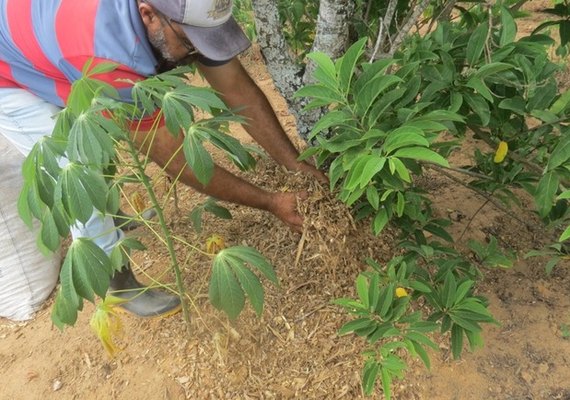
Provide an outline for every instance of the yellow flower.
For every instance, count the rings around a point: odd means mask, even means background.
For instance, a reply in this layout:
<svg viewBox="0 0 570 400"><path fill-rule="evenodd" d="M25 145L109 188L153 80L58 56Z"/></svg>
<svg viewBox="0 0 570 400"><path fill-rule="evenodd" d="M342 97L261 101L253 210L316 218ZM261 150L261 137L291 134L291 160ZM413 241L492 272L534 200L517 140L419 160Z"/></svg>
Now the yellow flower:
<svg viewBox="0 0 570 400"><path fill-rule="evenodd" d="M223 238L220 236L215 234L206 240L206 249L207 253L212 254L217 254L217 253L225 248L225 242Z"/></svg>
<svg viewBox="0 0 570 400"><path fill-rule="evenodd" d="M501 163L505 158L507 154L508 150L508 146L507 142L501 141L500 141L494 157L494 162L497 163Z"/></svg>
<svg viewBox="0 0 570 400"><path fill-rule="evenodd" d="M399 298L408 296L408 292L404 288L400 287L397 287L395 293L396 297L398 297Z"/></svg>

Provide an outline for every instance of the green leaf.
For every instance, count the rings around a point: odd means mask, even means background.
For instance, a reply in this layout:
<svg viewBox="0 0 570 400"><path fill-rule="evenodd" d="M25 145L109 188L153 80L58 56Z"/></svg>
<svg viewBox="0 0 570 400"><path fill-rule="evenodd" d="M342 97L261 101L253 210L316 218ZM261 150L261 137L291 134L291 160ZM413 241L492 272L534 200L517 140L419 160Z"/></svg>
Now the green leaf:
<svg viewBox="0 0 570 400"><path fill-rule="evenodd" d="M459 284L456 291L454 303L455 305L462 301L472 287L475 281L467 280Z"/></svg>
<svg viewBox="0 0 570 400"><path fill-rule="evenodd" d="M367 278L363 275L362 274L357 277L356 282L356 287L358 296L360 300L360 301L365 308L369 308L370 304L369 303L368 282Z"/></svg>
<svg viewBox="0 0 570 400"><path fill-rule="evenodd" d="M415 351L418 355L428 370L431 368L431 365L429 357L427 353L423 347L418 343L414 341L411 342Z"/></svg>
<svg viewBox="0 0 570 400"><path fill-rule="evenodd" d="M446 308L450 308L455 302L455 298L457 286L456 285L456 280L454 276L450 271L446 275L442 292L442 300Z"/></svg>
<svg viewBox="0 0 570 400"><path fill-rule="evenodd" d="M409 126L403 126L388 133L388 135L383 145L383 149L386 155L388 155L397 149L402 147L413 146L418 146L429 147L429 142L425 138L421 129Z"/></svg>
<svg viewBox="0 0 570 400"><path fill-rule="evenodd" d="M164 114L165 122L166 126L172 135L176 137L179 135L180 131L187 129L192 123L194 119L191 105L183 101L173 92L166 92L162 99L162 110Z"/></svg>
<svg viewBox="0 0 570 400"><path fill-rule="evenodd" d="M243 171L245 171L253 169L255 165L255 160L240 142L240 141L216 129L208 129L207 131L208 137L211 143L218 148L224 151L237 166Z"/></svg>
<svg viewBox="0 0 570 400"><path fill-rule="evenodd" d="M386 368L382 368L381 370L383 393L386 399L386 400L390 400L391 398L391 388L392 378L390 373L388 369Z"/></svg>
<svg viewBox="0 0 570 400"><path fill-rule="evenodd" d="M395 284L391 283L381 289L380 296L379 304L380 308L376 310L381 318L385 318L388 311L393 302L395 291Z"/></svg>
<svg viewBox="0 0 570 400"><path fill-rule="evenodd" d="M371 185L367 187L366 192L366 196L368 201L372 207L376 210L378 210L379 206L379 196L378 191L376 187L372 185Z"/></svg>
<svg viewBox="0 0 570 400"><path fill-rule="evenodd" d="M457 324L453 324L451 335L452 352L454 359L460 359L463 348L463 328Z"/></svg>
<svg viewBox="0 0 570 400"><path fill-rule="evenodd" d="M552 152L547 165L547 170L550 171L565 163L570 157L570 136L566 135L561 137L559 141Z"/></svg>
<svg viewBox="0 0 570 400"><path fill-rule="evenodd" d="M232 215L228 209L219 205L214 201L207 201L204 206L204 210L215 215L216 216L223 219L232 219Z"/></svg>
<svg viewBox="0 0 570 400"><path fill-rule="evenodd" d="M363 88L356 96L356 106L357 114L364 117L374 102L387 88L402 81L401 78L394 75L385 75L377 77L366 85Z"/></svg>
<svg viewBox="0 0 570 400"><path fill-rule="evenodd" d="M58 249L60 242L60 238L58 230L55 221L51 212L47 208L44 212L44 217L42 220L40 236L43 244L51 251L55 251Z"/></svg>
<svg viewBox="0 0 570 400"><path fill-rule="evenodd" d="M28 183L25 183L19 195L17 204L18 212L21 218L28 228L32 228L33 217L30 208L28 201L28 196L30 196L30 188Z"/></svg>
<svg viewBox="0 0 570 400"><path fill-rule="evenodd" d="M385 164L386 158L374 155L373 154L372 158L368 159L365 164L360 175L359 184L360 188L364 188L369 184L373 177L377 175L383 168Z"/></svg>
<svg viewBox="0 0 570 400"><path fill-rule="evenodd" d="M273 268L266 258L261 255L256 249L245 246L235 246L224 249L217 254L216 258L231 258L236 259L244 263L247 263L256 268L268 279L273 283L278 286L279 282Z"/></svg>
<svg viewBox="0 0 570 400"><path fill-rule="evenodd" d="M202 216L204 208L202 206L198 206L193 209L190 214L190 219L192 223L194 229L197 233L201 233L202 229Z"/></svg>
<svg viewBox="0 0 570 400"><path fill-rule="evenodd" d="M501 8L501 31L499 43L501 47L506 45L514 41L516 36L517 30L517 26L515 21L509 10L503 6Z"/></svg>
<svg viewBox="0 0 570 400"><path fill-rule="evenodd" d="M437 153L427 148L423 147L407 147L397 150L393 155L394 157L401 158L407 158L422 161L426 161L434 163L445 167L449 167L449 164L447 160Z"/></svg>
<svg viewBox="0 0 570 400"><path fill-rule="evenodd" d="M482 126L486 126L489 124L491 116L489 106L488 104L482 96L480 96L468 93L464 93L464 98L467 102L472 110L478 115L481 121Z"/></svg>
<svg viewBox="0 0 570 400"><path fill-rule="evenodd" d="M77 220L83 223L86 223L92 215L94 206L80 177L81 176L83 167L77 164L70 163L62 169L62 174L60 182L61 186L61 199L66 211L73 220Z"/></svg>
<svg viewBox="0 0 570 400"><path fill-rule="evenodd" d="M326 86L332 89L336 88L338 84L336 73L335 66L333 62L329 56L324 53L319 52L308 53L307 57L313 60L317 65L317 67L313 73L313 75L318 81L322 83Z"/></svg>
<svg viewBox="0 0 570 400"><path fill-rule="evenodd" d="M309 140L311 139L320 132L325 131L332 127L338 126L350 121L352 121L352 117L348 116L344 111L340 110L334 110L328 112L322 117L319 120L313 127L308 138Z"/></svg>
<svg viewBox="0 0 570 400"><path fill-rule="evenodd" d="M209 292L209 300L216 308L224 311L230 319L234 320L241 312L245 304L245 298L244 293L229 265L227 261L222 258L218 257L222 252L220 252L213 261L212 274L210 279Z"/></svg>
<svg viewBox="0 0 570 400"><path fill-rule="evenodd" d="M371 395L373 392L375 383L377 379L380 366L377 362L373 361L368 361L365 365L363 372L362 382L362 386L363 390L366 395Z"/></svg>
<svg viewBox="0 0 570 400"><path fill-rule="evenodd" d="M371 278L368 290L368 307L372 312L376 309L380 296L380 292L379 283L380 279L378 274L374 273Z"/></svg>
<svg viewBox="0 0 570 400"><path fill-rule="evenodd" d="M561 94L558 98L552 105L549 110L551 112L555 114L558 114L567 108L569 103L570 103L570 90L567 90L567 91Z"/></svg>
<svg viewBox="0 0 570 400"><path fill-rule="evenodd" d="M68 251L71 255L71 262L73 286L78 295L94 303L94 294L104 298L108 288L112 269L110 260L104 251L95 244L91 239L80 238L74 240Z"/></svg>
<svg viewBox="0 0 570 400"><path fill-rule="evenodd" d="M485 64L475 71L474 76L475 76L483 80L488 77L495 74L508 70L514 69L514 66L510 64L501 62L493 62L488 64Z"/></svg>
<svg viewBox="0 0 570 400"><path fill-rule="evenodd" d="M381 208L383 209L380 209L375 218L372 225L374 235L379 235L386 225L388 223L389 219L387 212L385 208Z"/></svg>
<svg viewBox="0 0 570 400"><path fill-rule="evenodd" d="M92 205L104 214L106 210L107 204L108 187L102 174L104 173L85 167L79 169L77 176L84 188L89 198Z"/></svg>
<svg viewBox="0 0 570 400"><path fill-rule="evenodd" d="M466 86L471 88L473 89L491 103L493 103L493 96L491 92L483 80L475 76L473 76L466 84Z"/></svg>
<svg viewBox="0 0 570 400"><path fill-rule="evenodd" d="M503 99L498 106L499 108L512 111L520 115L526 115L526 103L523 98L519 96L515 96L515 97Z"/></svg>
<svg viewBox="0 0 570 400"><path fill-rule="evenodd" d="M561 235L558 241L561 242L562 242L570 238L570 226L568 226Z"/></svg>
<svg viewBox="0 0 570 400"><path fill-rule="evenodd" d="M466 60L468 64L472 66L476 64L479 60L483 52L486 43L489 30L489 25L487 21L477 26L477 27L473 32L468 42L466 50Z"/></svg>
<svg viewBox="0 0 570 400"><path fill-rule="evenodd" d="M258 277L252 272L241 264L237 263L232 263L231 266L241 285L247 295L249 300L257 315L260 317L263 311L264 297L264 290Z"/></svg>
<svg viewBox="0 0 570 400"><path fill-rule="evenodd" d="M390 160L392 164L395 168L398 175L402 180L408 183L411 183L411 176L407 168L401 160L397 158L392 158L388 159Z"/></svg>
<svg viewBox="0 0 570 400"><path fill-rule="evenodd" d="M293 97L295 98L300 97L311 97L320 100L322 100L324 104L344 103L345 99L342 95L335 91L325 86L319 85L307 85L296 92Z"/></svg>
<svg viewBox="0 0 570 400"><path fill-rule="evenodd" d="M373 326L376 323L370 319L371 318L360 318L350 321L342 326L337 333L341 336L351 333L355 331Z"/></svg>
<svg viewBox="0 0 570 400"><path fill-rule="evenodd" d="M341 57L337 63L337 67L340 86L341 90L345 93L347 93L350 86L351 81L354 74L356 65L360 57L363 53L365 44L366 46L367 38L365 37L352 44L345 54Z"/></svg>
<svg viewBox="0 0 570 400"><path fill-rule="evenodd" d="M552 208L556 194L559 184L559 179L558 175L554 172L549 172L542 176L536 189L535 197L535 203L540 216L542 217L546 217Z"/></svg>
<svg viewBox="0 0 570 400"><path fill-rule="evenodd" d="M570 44L570 19L560 20L559 36L560 34L560 46L566 46L569 42Z"/></svg>
<svg viewBox="0 0 570 400"><path fill-rule="evenodd" d="M184 154L190 168L200 183L206 185L209 183L214 173L214 164L211 156L207 150L203 146L198 133L192 128L190 128L187 134L184 138L183 147Z"/></svg>
<svg viewBox="0 0 570 400"><path fill-rule="evenodd" d="M51 318L54 324L58 329L63 330L64 325L74 325L77 320L78 313L77 306L73 301L65 297L62 293L63 291L61 286L56 296L54 305L52 309Z"/></svg>

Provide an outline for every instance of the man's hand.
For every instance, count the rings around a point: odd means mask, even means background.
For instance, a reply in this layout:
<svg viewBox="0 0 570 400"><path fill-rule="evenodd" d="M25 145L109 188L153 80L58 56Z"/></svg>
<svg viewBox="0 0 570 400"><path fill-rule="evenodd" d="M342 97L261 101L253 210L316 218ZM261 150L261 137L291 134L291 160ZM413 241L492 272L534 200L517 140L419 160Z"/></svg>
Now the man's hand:
<svg viewBox="0 0 570 400"><path fill-rule="evenodd" d="M316 167L309 163L302 161L304 162L299 162L297 165L297 170L301 171L302 172L313 176L316 180L322 184L327 185L329 184L329 180L327 176L320 170L319 171Z"/></svg>
<svg viewBox="0 0 570 400"><path fill-rule="evenodd" d="M302 199L307 197L307 193L303 192L299 193L274 193L271 208L268 210L272 213L294 231L301 233L303 229L303 219L297 211L297 202L296 197L298 196Z"/></svg>

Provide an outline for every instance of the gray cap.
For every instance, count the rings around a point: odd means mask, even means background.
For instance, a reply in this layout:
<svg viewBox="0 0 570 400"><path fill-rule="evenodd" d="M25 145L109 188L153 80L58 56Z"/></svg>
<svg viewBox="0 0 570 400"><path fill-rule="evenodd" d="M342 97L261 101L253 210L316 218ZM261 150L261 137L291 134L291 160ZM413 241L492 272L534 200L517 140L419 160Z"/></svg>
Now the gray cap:
<svg viewBox="0 0 570 400"><path fill-rule="evenodd" d="M187 37L200 53L207 58L217 61L229 60L249 47L250 42L232 16L233 0L145 0L167 17L180 24Z"/></svg>

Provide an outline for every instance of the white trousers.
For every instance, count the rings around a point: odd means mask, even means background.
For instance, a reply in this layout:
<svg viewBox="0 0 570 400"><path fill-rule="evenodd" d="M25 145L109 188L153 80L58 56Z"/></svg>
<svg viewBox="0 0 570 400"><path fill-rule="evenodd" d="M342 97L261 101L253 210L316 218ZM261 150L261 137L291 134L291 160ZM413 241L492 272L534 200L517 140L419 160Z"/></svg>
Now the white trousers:
<svg viewBox="0 0 570 400"><path fill-rule="evenodd" d="M24 89L16 88L0 88L0 133L18 149L26 157L36 142L42 137L51 135L55 124L55 117L61 108L47 102ZM123 234L121 230L115 228L113 218L109 216L105 217L95 210L90 219L84 224L78 222L71 228L72 238L86 237L90 238L104 251L109 254ZM0 190L0 202L6 201ZM4 172L0 170L0 180L3 179L2 174ZM61 161L66 164L66 159Z"/></svg>

